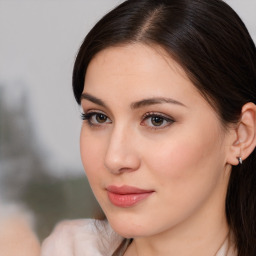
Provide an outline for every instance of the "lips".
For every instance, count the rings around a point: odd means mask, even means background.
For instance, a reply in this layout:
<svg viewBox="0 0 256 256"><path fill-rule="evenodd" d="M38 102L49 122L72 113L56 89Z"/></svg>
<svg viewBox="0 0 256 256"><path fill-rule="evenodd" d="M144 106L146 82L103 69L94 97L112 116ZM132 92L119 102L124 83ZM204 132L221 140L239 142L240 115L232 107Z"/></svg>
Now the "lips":
<svg viewBox="0 0 256 256"><path fill-rule="evenodd" d="M152 190L146 190L134 187L128 186L123 186L119 187L115 186L109 186L108 185L107 190L108 197L111 203L116 206L125 208L133 206L138 203L145 199L154 193L154 191Z"/></svg>

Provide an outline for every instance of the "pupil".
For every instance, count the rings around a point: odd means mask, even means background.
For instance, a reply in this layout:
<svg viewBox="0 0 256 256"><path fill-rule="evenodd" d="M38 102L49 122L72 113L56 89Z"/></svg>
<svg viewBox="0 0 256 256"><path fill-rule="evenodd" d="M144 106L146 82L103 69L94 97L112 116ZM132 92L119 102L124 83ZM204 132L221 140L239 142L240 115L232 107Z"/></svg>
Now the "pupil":
<svg viewBox="0 0 256 256"><path fill-rule="evenodd" d="M96 118L97 122L102 123L106 121L106 116L102 114L97 114Z"/></svg>
<svg viewBox="0 0 256 256"><path fill-rule="evenodd" d="M152 117L152 123L154 126L158 126L162 125L163 121L163 118L159 117Z"/></svg>

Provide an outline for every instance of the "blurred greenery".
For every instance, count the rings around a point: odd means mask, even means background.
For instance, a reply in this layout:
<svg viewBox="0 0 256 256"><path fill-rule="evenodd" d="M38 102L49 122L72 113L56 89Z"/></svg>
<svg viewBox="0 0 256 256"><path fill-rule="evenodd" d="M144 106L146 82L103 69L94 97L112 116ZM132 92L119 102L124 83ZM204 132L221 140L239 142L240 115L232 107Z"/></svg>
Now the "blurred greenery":
<svg viewBox="0 0 256 256"><path fill-rule="evenodd" d="M89 186L88 182L85 176L80 178L67 178L64 180L46 178L41 181L32 182L28 184L21 197L22 201L33 211L37 221L36 226L36 230L40 240L44 239L50 233L57 222L65 219L90 218L96 214L98 206Z"/></svg>

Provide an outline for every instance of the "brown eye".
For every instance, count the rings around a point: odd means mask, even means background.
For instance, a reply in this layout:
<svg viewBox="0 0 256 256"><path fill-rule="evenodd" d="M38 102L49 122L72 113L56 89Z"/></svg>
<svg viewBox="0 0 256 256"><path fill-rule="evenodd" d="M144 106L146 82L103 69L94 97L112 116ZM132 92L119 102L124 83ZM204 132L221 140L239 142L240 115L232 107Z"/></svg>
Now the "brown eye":
<svg viewBox="0 0 256 256"><path fill-rule="evenodd" d="M142 126L146 126L150 128L157 129L161 129L167 127L173 123L174 123L174 120L170 117L166 116L162 114L156 113L149 113L145 114L141 123Z"/></svg>
<svg viewBox="0 0 256 256"><path fill-rule="evenodd" d="M151 123L155 126L161 126L163 124L164 120L163 118L158 116L153 116L155 117L151 117Z"/></svg>
<svg viewBox="0 0 256 256"><path fill-rule="evenodd" d="M89 113L81 114L82 120L87 121L90 126L98 126L112 123L108 116L100 112L87 112Z"/></svg>
<svg viewBox="0 0 256 256"><path fill-rule="evenodd" d="M98 124L99 123L105 123L107 120L108 119L106 115L99 113L100 114L96 114L95 118Z"/></svg>

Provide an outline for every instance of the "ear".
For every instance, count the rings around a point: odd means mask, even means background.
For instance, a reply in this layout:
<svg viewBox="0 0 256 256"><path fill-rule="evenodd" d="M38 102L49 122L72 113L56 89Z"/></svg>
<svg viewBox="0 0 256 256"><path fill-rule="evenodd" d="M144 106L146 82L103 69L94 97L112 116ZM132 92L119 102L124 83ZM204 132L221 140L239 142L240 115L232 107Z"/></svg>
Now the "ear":
<svg viewBox="0 0 256 256"><path fill-rule="evenodd" d="M239 164L238 157L241 157L242 160L244 160L251 154L254 149L256 145L256 105L250 102L245 104L242 108L240 121L236 127L234 131L234 136L232 136L231 146L229 154L227 160L228 163L232 165L237 165Z"/></svg>

